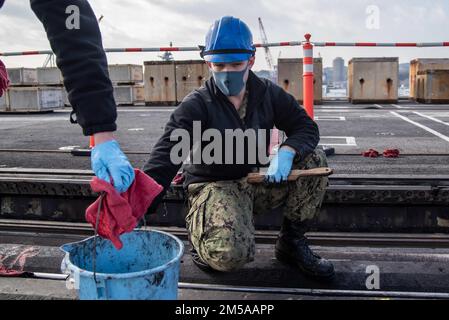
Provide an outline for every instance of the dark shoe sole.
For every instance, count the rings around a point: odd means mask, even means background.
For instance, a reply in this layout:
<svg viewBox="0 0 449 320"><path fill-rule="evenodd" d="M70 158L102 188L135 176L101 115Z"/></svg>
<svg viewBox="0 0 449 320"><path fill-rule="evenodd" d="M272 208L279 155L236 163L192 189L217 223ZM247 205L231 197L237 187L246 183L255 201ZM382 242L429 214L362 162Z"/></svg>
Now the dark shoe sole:
<svg viewBox="0 0 449 320"><path fill-rule="evenodd" d="M195 261L193 261L196 266L201 270L208 273L214 273L219 272L217 271L208 265L202 264L203 263L198 263L198 262L194 260Z"/></svg>
<svg viewBox="0 0 449 320"><path fill-rule="evenodd" d="M291 255L285 253L277 249L275 251L275 255L277 259L277 260L281 262L297 268L303 273L308 276L312 277L318 280L326 281L330 281L334 279L335 275L335 274L334 270L332 273L325 275L317 274L306 269L293 258L292 259Z"/></svg>
<svg viewBox="0 0 449 320"><path fill-rule="evenodd" d="M191 251L191 255L193 263L201 270L208 273L215 273L220 272L214 269L210 266L202 261L198 255L197 253L192 253Z"/></svg>

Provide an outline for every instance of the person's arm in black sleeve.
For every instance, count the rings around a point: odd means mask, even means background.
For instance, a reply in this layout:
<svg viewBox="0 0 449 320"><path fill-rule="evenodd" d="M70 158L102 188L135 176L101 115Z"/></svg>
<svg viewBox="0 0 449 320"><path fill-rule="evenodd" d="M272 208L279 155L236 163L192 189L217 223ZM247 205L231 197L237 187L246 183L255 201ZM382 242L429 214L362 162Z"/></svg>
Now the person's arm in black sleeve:
<svg viewBox="0 0 449 320"><path fill-rule="evenodd" d="M113 88L109 76L106 56L102 44L101 35L96 17L89 4L86 0L30 0L31 8L44 26L52 49L57 58L57 66L61 70L64 80L64 84L68 92L68 98L76 114L77 121L82 128L85 136L101 132L111 132L117 129L115 121L117 117L116 106L113 94ZM66 22L72 12L66 13L66 9L70 6L79 7L80 17L79 29L67 29Z"/></svg>
<svg viewBox="0 0 449 320"><path fill-rule="evenodd" d="M171 115L167 123L163 134L152 150L149 159L143 168L143 171L150 176L165 189L155 200L148 211L153 214L165 195L167 190L170 186L173 179L182 165L182 163L173 163L171 157L172 148L180 141L171 141L171 136L174 130L179 129L187 130L189 138L189 150L191 150L193 142L193 125L194 121L199 121L204 129L207 116L207 110L201 100L192 96L186 98Z"/></svg>
<svg viewBox="0 0 449 320"><path fill-rule="evenodd" d="M77 121L82 128L85 136L94 135L95 145L91 153L91 161L92 169L97 177L107 182L113 183L117 191L121 193L126 192L135 179L134 169L127 158L122 152L118 143L115 139L113 133L117 128L116 124L117 114L112 84L109 78L107 60L102 44L101 35L96 17L89 4L86 0L30 0L31 7L38 18L43 24L52 49L57 58L56 62L62 73L69 100L76 114Z"/></svg>
<svg viewBox="0 0 449 320"><path fill-rule="evenodd" d="M314 151L318 144L320 139L319 129L315 121L314 121L308 116L306 112L299 104L292 95L288 94L281 87L274 87L274 102L275 126L286 133L287 137L286 141L279 147L288 146L294 149L301 160Z"/></svg>

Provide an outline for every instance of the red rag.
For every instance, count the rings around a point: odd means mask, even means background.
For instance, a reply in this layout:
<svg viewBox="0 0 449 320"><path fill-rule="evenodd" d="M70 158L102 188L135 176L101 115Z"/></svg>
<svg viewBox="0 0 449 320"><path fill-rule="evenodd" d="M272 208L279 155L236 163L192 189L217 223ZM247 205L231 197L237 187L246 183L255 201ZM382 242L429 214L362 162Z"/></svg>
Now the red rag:
<svg viewBox="0 0 449 320"><path fill-rule="evenodd" d="M4 92L5 92L9 85L9 83L8 74L5 66L1 60L0 61L0 97L2 97Z"/></svg>
<svg viewBox="0 0 449 320"><path fill-rule="evenodd" d="M90 184L93 191L98 193L105 192L102 202L98 230L98 234L102 237L110 240L119 251L123 246L119 236L128 232L132 232L137 225L139 221L145 214L155 198L163 191L163 187L150 177L140 170L135 169L135 179L133 183L125 193L119 194L111 184L96 177L93 178ZM98 209L101 197L86 209L86 220L95 228Z"/></svg>
<svg viewBox="0 0 449 320"><path fill-rule="evenodd" d="M15 277L20 276L25 274L25 272L23 271L21 271L9 269L5 267L0 265L0 277Z"/></svg>
<svg viewBox="0 0 449 320"><path fill-rule="evenodd" d="M388 149L384 151L384 154L383 152L384 157L389 158L398 158L400 154L400 151L397 149Z"/></svg>
<svg viewBox="0 0 449 320"><path fill-rule="evenodd" d="M379 152L377 150L373 149L369 149L368 151L362 153L363 156L365 157L376 158L380 156Z"/></svg>

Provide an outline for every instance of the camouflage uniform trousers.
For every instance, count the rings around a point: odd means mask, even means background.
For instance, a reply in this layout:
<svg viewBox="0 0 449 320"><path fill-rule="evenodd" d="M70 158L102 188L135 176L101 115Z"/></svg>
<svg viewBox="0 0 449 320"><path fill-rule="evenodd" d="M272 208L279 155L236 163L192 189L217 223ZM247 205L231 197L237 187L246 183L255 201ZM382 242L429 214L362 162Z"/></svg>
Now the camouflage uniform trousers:
<svg viewBox="0 0 449 320"><path fill-rule="evenodd" d="M264 183L255 185L247 183L246 178L235 180L191 184L188 188L188 199L189 205L186 223L191 243L202 260L216 270L226 272L237 270L247 263L254 260L255 250L255 241L254 214L265 213L277 207L284 206L283 215L293 221L302 221L311 219L316 216L320 209L328 182L328 177L306 177L293 182L286 182L282 184L272 184ZM325 153L321 149L317 149L302 161L293 163L292 169L309 169L328 166Z"/></svg>

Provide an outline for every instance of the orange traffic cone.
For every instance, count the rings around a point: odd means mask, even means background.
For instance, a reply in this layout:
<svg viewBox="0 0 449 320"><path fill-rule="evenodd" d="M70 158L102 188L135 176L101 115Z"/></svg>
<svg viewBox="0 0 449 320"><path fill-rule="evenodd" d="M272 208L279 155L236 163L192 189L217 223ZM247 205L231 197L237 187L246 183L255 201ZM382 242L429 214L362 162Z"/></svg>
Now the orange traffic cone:
<svg viewBox="0 0 449 320"><path fill-rule="evenodd" d="M73 149L70 153L74 156L91 156L91 152L92 150L95 146L95 140L93 134L89 139L89 148L87 149Z"/></svg>
<svg viewBox="0 0 449 320"><path fill-rule="evenodd" d="M91 149L95 147L95 140L93 135L91 136L90 137L89 144L89 148Z"/></svg>

